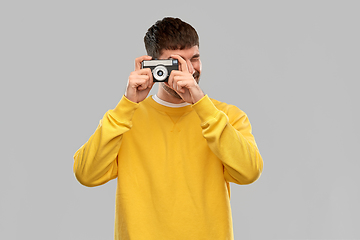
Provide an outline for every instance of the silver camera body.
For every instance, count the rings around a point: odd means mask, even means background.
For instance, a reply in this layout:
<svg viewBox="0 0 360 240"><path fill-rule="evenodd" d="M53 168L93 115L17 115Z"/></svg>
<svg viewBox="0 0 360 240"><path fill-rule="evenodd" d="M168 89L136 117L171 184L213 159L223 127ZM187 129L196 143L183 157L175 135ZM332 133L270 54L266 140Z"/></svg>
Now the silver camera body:
<svg viewBox="0 0 360 240"><path fill-rule="evenodd" d="M150 68L152 72L154 82L167 82L169 77L172 70L177 70L179 69L178 65L178 60L176 59L167 59L165 60L144 60L142 63L142 68Z"/></svg>

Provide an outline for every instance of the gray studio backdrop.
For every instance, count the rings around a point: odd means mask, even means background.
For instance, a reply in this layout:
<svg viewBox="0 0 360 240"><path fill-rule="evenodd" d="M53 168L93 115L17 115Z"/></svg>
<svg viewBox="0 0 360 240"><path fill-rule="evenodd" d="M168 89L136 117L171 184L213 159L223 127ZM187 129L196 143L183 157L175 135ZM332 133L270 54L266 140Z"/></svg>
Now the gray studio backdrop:
<svg viewBox="0 0 360 240"><path fill-rule="evenodd" d="M40 1L9 1L0 2L1 154L0 179L1 188L0 207L0 239L9 240L21 239L68 240L113 239L116 180L95 188L87 188L77 182L72 171L74 153L94 132L100 119L107 110L115 107L124 92L129 73L133 70L134 58L146 54L142 40L148 27L165 16L177 16L192 24L200 34L200 50L203 63L203 73L200 84L204 91L211 97L237 106L248 114L253 127L253 132L264 160L264 172L258 181L248 186L231 184L231 200L235 239L360 239L359 221L360 179L358 172L360 165L358 150L359 140L359 68L360 64L359 1L131 1L102 1L86 0Z"/></svg>

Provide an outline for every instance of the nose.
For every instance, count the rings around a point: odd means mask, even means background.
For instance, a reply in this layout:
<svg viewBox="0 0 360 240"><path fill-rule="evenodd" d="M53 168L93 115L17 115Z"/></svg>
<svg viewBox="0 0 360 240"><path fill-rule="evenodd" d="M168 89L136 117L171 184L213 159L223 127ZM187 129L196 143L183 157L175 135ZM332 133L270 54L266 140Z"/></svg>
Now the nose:
<svg viewBox="0 0 360 240"><path fill-rule="evenodd" d="M195 72L195 70L191 62L191 61L188 60L187 63L188 68L189 72L189 73L194 74Z"/></svg>

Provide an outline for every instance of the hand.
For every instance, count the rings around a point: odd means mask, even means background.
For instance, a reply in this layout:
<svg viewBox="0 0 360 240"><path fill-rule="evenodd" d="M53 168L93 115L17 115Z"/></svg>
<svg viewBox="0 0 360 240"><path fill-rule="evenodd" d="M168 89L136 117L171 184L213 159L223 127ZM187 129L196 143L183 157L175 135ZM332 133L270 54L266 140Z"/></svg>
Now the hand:
<svg viewBox="0 0 360 240"><path fill-rule="evenodd" d="M129 77L125 95L125 97L129 99L130 101L138 103L144 100L148 95L150 91L154 84L153 79L153 77L150 68L147 68L141 69L141 64L143 60L150 60L153 58L150 56L141 56L143 57L136 58L135 61L135 71L131 72L130 76Z"/></svg>
<svg viewBox="0 0 360 240"><path fill-rule="evenodd" d="M178 93L179 96L186 102L193 104L195 103L205 96L198 84L191 73L189 72L187 63L181 56L177 55L171 55L171 57L178 60L180 71L173 70L170 75L167 83L165 83L166 85Z"/></svg>

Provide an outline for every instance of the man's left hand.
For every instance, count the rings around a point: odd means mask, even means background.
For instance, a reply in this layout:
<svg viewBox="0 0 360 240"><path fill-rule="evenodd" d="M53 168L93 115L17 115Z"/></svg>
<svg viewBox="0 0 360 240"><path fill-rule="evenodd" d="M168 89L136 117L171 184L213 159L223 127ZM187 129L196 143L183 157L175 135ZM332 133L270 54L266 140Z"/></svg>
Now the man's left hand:
<svg viewBox="0 0 360 240"><path fill-rule="evenodd" d="M178 93L182 99L186 102L193 104L197 102L205 96L205 95L192 75L189 71L188 66L185 60L181 56L177 55L171 55L171 57L178 60L179 64L179 70L173 70L170 75L167 83L165 83L166 85Z"/></svg>

